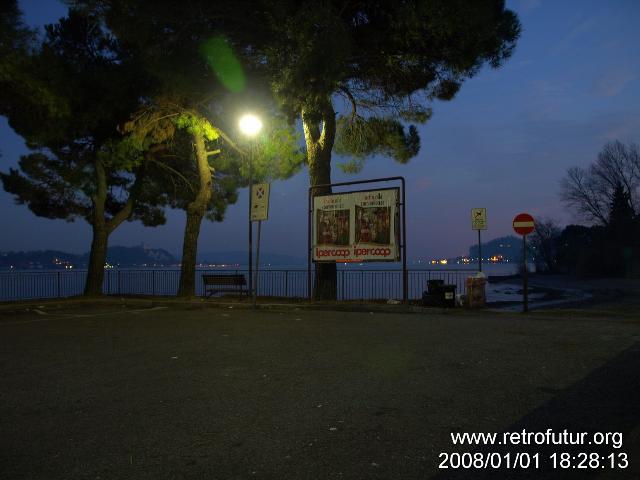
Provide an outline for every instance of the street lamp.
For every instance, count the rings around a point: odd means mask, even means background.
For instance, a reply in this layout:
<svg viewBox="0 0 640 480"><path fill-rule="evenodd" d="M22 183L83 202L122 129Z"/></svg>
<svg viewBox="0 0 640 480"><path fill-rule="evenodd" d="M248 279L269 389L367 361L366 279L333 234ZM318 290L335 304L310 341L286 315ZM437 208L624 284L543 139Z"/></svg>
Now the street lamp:
<svg viewBox="0 0 640 480"><path fill-rule="evenodd" d="M250 154L248 157L249 190L249 230L248 239L249 243L248 264L248 292L250 296L253 296L253 287L252 283L253 277L252 254L252 227L251 212L252 190L252 164ZM239 126L242 133L250 138L254 138L260 131L262 127L262 122L258 117L252 114L244 114L239 121Z"/></svg>
<svg viewBox="0 0 640 480"><path fill-rule="evenodd" d="M262 127L262 123L260 119L256 116L252 114L245 114L240 118L239 125L242 133L250 137L254 137L258 134Z"/></svg>

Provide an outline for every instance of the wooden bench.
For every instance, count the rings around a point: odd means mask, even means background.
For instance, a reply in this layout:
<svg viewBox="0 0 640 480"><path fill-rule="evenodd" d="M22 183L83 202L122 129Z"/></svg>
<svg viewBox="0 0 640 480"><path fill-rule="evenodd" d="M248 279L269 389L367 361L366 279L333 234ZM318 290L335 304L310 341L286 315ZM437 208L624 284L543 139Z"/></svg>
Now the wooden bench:
<svg viewBox="0 0 640 480"><path fill-rule="evenodd" d="M243 287L246 285L245 275L241 274L203 274L202 276L206 297L208 298L215 293L221 292L248 293L247 289Z"/></svg>

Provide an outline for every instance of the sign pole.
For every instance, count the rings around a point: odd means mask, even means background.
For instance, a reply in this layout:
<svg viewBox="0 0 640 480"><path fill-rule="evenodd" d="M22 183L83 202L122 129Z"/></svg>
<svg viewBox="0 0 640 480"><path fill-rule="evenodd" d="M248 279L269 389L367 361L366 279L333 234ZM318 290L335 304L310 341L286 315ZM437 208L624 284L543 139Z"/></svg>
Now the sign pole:
<svg viewBox="0 0 640 480"><path fill-rule="evenodd" d="M481 231L482 230L478 229L478 239L479 255L478 262L479 268L479 272L482 272L482 263L481 244Z"/></svg>
<svg viewBox="0 0 640 480"><path fill-rule="evenodd" d="M255 275L253 284L254 286L253 297L253 301L254 307L256 304L258 292L259 278L259 264L260 252L261 230L261 221L258 221L257 240L256 262L255 271L254 275Z"/></svg>
<svg viewBox="0 0 640 480"><path fill-rule="evenodd" d="M523 235L523 313L528 312L528 275L527 260L526 239L526 235Z"/></svg>
<svg viewBox="0 0 640 480"><path fill-rule="evenodd" d="M266 183L259 183L254 185L251 181L250 190L250 222L251 228L253 222L258 221L258 230L255 273L253 272L252 253L252 233L250 233L249 280L249 293L253 298L253 303L255 307L258 287L259 260L260 248L261 222L268 219L270 184Z"/></svg>
<svg viewBox="0 0 640 480"><path fill-rule="evenodd" d="M487 225L486 208L472 208L471 211L472 229L477 230L478 232L478 268L479 272L482 272L482 260L481 237L481 230L487 229Z"/></svg>
<svg viewBox="0 0 640 480"><path fill-rule="evenodd" d="M253 293L252 288L252 266L253 262L252 257L252 199L253 192L252 181L252 166L251 157L248 157L249 188L248 197L248 213L249 219L248 248L248 293L251 297Z"/></svg>
<svg viewBox="0 0 640 480"><path fill-rule="evenodd" d="M533 217L527 213L520 213L514 218L512 224L515 232L523 237L523 245L522 249L523 259L522 263L523 291L523 313L528 312L528 278L527 257L526 236L535 230L535 222Z"/></svg>

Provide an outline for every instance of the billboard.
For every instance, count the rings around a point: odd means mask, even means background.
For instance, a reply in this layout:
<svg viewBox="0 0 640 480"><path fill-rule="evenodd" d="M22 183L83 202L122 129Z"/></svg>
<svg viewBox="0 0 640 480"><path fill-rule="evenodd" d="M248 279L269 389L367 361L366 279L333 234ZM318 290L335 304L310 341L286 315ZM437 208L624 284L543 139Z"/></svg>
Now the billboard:
<svg viewBox="0 0 640 480"><path fill-rule="evenodd" d="M399 209L399 188L351 192L316 196L313 198L312 257L314 261L335 262L396 261L400 260L398 215Z"/></svg>

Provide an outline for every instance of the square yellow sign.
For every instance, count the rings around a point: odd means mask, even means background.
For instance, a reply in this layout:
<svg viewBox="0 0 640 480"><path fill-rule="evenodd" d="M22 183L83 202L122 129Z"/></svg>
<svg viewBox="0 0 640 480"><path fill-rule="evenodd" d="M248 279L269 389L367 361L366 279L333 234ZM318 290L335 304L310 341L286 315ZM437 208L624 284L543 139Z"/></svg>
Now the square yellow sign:
<svg viewBox="0 0 640 480"><path fill-rule="evenodd" d="M472 230L486 230L487 228L486 208L473 208L471 212Z"/></svg>
<svg viewBox="0 0 640 480"><path fill-rule="evenodd" d="M266 183L252 185L251 204L251 221L260 221L268 219L270 184Z"/></svg>

